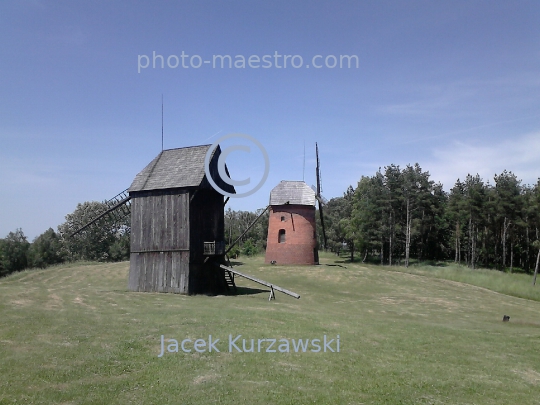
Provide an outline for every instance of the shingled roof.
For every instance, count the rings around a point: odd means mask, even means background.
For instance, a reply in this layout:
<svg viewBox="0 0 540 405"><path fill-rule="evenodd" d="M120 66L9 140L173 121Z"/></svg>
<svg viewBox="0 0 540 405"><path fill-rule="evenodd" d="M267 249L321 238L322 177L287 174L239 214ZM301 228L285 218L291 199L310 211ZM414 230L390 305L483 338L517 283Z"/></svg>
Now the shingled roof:
<svg viewBox="0 0 540 405"><path fill-rule="evenodd" d="M270 194L270 205L283 205L287 204L308 205L315 206L315 193L304 181L284 181L286 180L280 182L277 186L273 188Z"/></svg>
<svg viewBox="0 0 540 405"><path fill-rule="evenodd" d="M128 190L129 192L151 190L192 187L199 187L203 183L208 185L205 174L204 162L206 154L211 145L196 146L164 150L155 158L136 176ZM214 152L210 163L212 176L216 181L217 169L217 159L221 152L219 145ZM224 183L220 178L216 182L223 190L234 193L234 188L228 184L224 187Z"/></svg>

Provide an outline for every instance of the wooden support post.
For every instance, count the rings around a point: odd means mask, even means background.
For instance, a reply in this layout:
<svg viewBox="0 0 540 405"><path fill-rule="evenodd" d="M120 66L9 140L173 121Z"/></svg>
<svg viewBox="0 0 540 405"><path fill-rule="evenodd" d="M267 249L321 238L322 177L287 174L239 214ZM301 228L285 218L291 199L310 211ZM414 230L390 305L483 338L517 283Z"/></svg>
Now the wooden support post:
<svg viewBox="0 0 540 405"><path fill-rule="evenodd" d="M539 268L540 258L540 248L537 257L535 269L533 281L533 287L536 283L536 280Z"/></svg>
<svg viewBox="0 0 540 405"><path fill-rule="evenodd" d="M271 287L271 291L270 293L269 300L270 302L273 298L274 300L276 299L275 296L274 290L272 285L269 287Z"/></svg>

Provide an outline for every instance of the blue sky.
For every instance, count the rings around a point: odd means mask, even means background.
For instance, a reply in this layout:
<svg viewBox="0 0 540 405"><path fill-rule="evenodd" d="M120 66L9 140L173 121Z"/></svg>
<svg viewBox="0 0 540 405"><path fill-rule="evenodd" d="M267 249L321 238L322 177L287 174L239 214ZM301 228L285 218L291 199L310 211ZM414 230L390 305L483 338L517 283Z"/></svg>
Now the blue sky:
<svg viewBox="0 0 540 405"><path fill-rule="evenodd" d="M513 171L525 183L535 183L540 174L540 2L464 1L443 2L423 1L197 1L186 2L32 1L2 1L0 12L0 238L19 226L31 240L51 226L55 229L79 202L108 199L129 186L134 177L161 151L161 98L163 93L165 149L210 143L225 135L238 132L255 137L265 146L271 160L268 181L256 194L228 203L234 209L253 210L267 205L270 189L281 180L302 180L305 147L305 182L315 184L315 141L319 144L325 198L341 196L349 184L355 186L362 175L371 175L379 168L392 163L402 165L418 163L448 190L458 178L478 173L487 181L504 169ZM138 55L153 55L198 55L205 61L216 55L300 55L304 64L298 68L215 68L203 64L200 68L162 67L138 69ZM262 171L255 154L235 152L227 160L233 179L256 178ZM315 55L329 56L358 55L358 68L307 68Z"/></svg>

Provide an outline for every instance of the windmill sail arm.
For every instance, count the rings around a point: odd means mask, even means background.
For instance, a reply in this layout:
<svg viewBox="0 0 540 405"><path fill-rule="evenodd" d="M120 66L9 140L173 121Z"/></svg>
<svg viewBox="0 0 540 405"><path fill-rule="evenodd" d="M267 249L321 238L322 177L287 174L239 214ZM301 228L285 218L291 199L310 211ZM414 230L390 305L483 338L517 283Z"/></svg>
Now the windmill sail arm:
<svg viewBox="0 0 540 405"><path fill-rule="evenodd" d="M327 245L327 239L325 230L324 217L322 207L322 205L320 205L319 208L319 212L321 223L322 230L323 236L323 243L324 241L323 249L325 249L326 251Z"/></svg>
<svg viewBox="0 0 540 405"><path fill-rule="evenodd" d="M322 230L323 236L323 243L324 243L323 247L326 251L327 243L327 239L326 235L324 222L323 207L328 201L321 195L322 190L321 181L320 165L319 156L318 145L316 142L316 179L317 183L316 192L316 198L319 204L319 212Z"/></svg>
<svg viewBox="0 0 540 405"><path fill-rule="evenodd" d="M232 249L241 239L258 221L266 212L270 206L269 204L259 215L244 231L229 247L225 253L226 256Z"/></svg>
<svg viewBox="0 0 540 405"><path fill-rule="evenodd" d="M316 195L316 198L320 205L325 205L329 202L328 201L324 196L320 195Z"/></svg>
<svg viewBox="0 0 540 405"><path fill-rule="evenodd" d="M104 212L93 219L82 227L77 230L70 235L70 237L72 237L77 234L84 230L108 214L117 209L128 202L131 198L131 196L128 196L120 201L116 204Z"/></svg>

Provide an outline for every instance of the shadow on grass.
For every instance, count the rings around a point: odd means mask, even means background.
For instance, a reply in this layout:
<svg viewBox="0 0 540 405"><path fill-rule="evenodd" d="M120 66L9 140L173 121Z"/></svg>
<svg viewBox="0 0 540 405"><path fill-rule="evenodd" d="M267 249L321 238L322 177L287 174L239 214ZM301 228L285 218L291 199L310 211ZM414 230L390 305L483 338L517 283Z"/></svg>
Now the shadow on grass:
<svg viewBox="0 0 540 405"><path fill-rule="evenodd" d="M234 295L253 295L261 293L270 293L270 290L264 289L245 287L238 287L237 285L236 291L237 289L236 294L231 294Z"/></svg>
<svg viewBox="0 0 540 405"><path fill-rule="evenodd" d="M335 260L334 263L352 264L352 263L372 265L385 267L389 265L387 262L381 264L380 259L376 258L369 258L365 261L361 258L356 258L352 261L350 259ZM425 261L419 261L412 258L409 262L409 267L420 267L424 266L439 267L447 267L451 264L454 262L449 263L449 262L431 260ZM392 264L392 267L404 267L404 260L402 259L399 261L395 260Z"/></svg>
<svg viewBox="0 0 540 405"><path fill-rule="evenodd" d="M440 267L448 267L449 263L441 261L430 260L424 261L411 260L409 263L409 266L414 266L419 267L423 266ZM402 263L403 266L403 260L401 263Z"/></svg>

